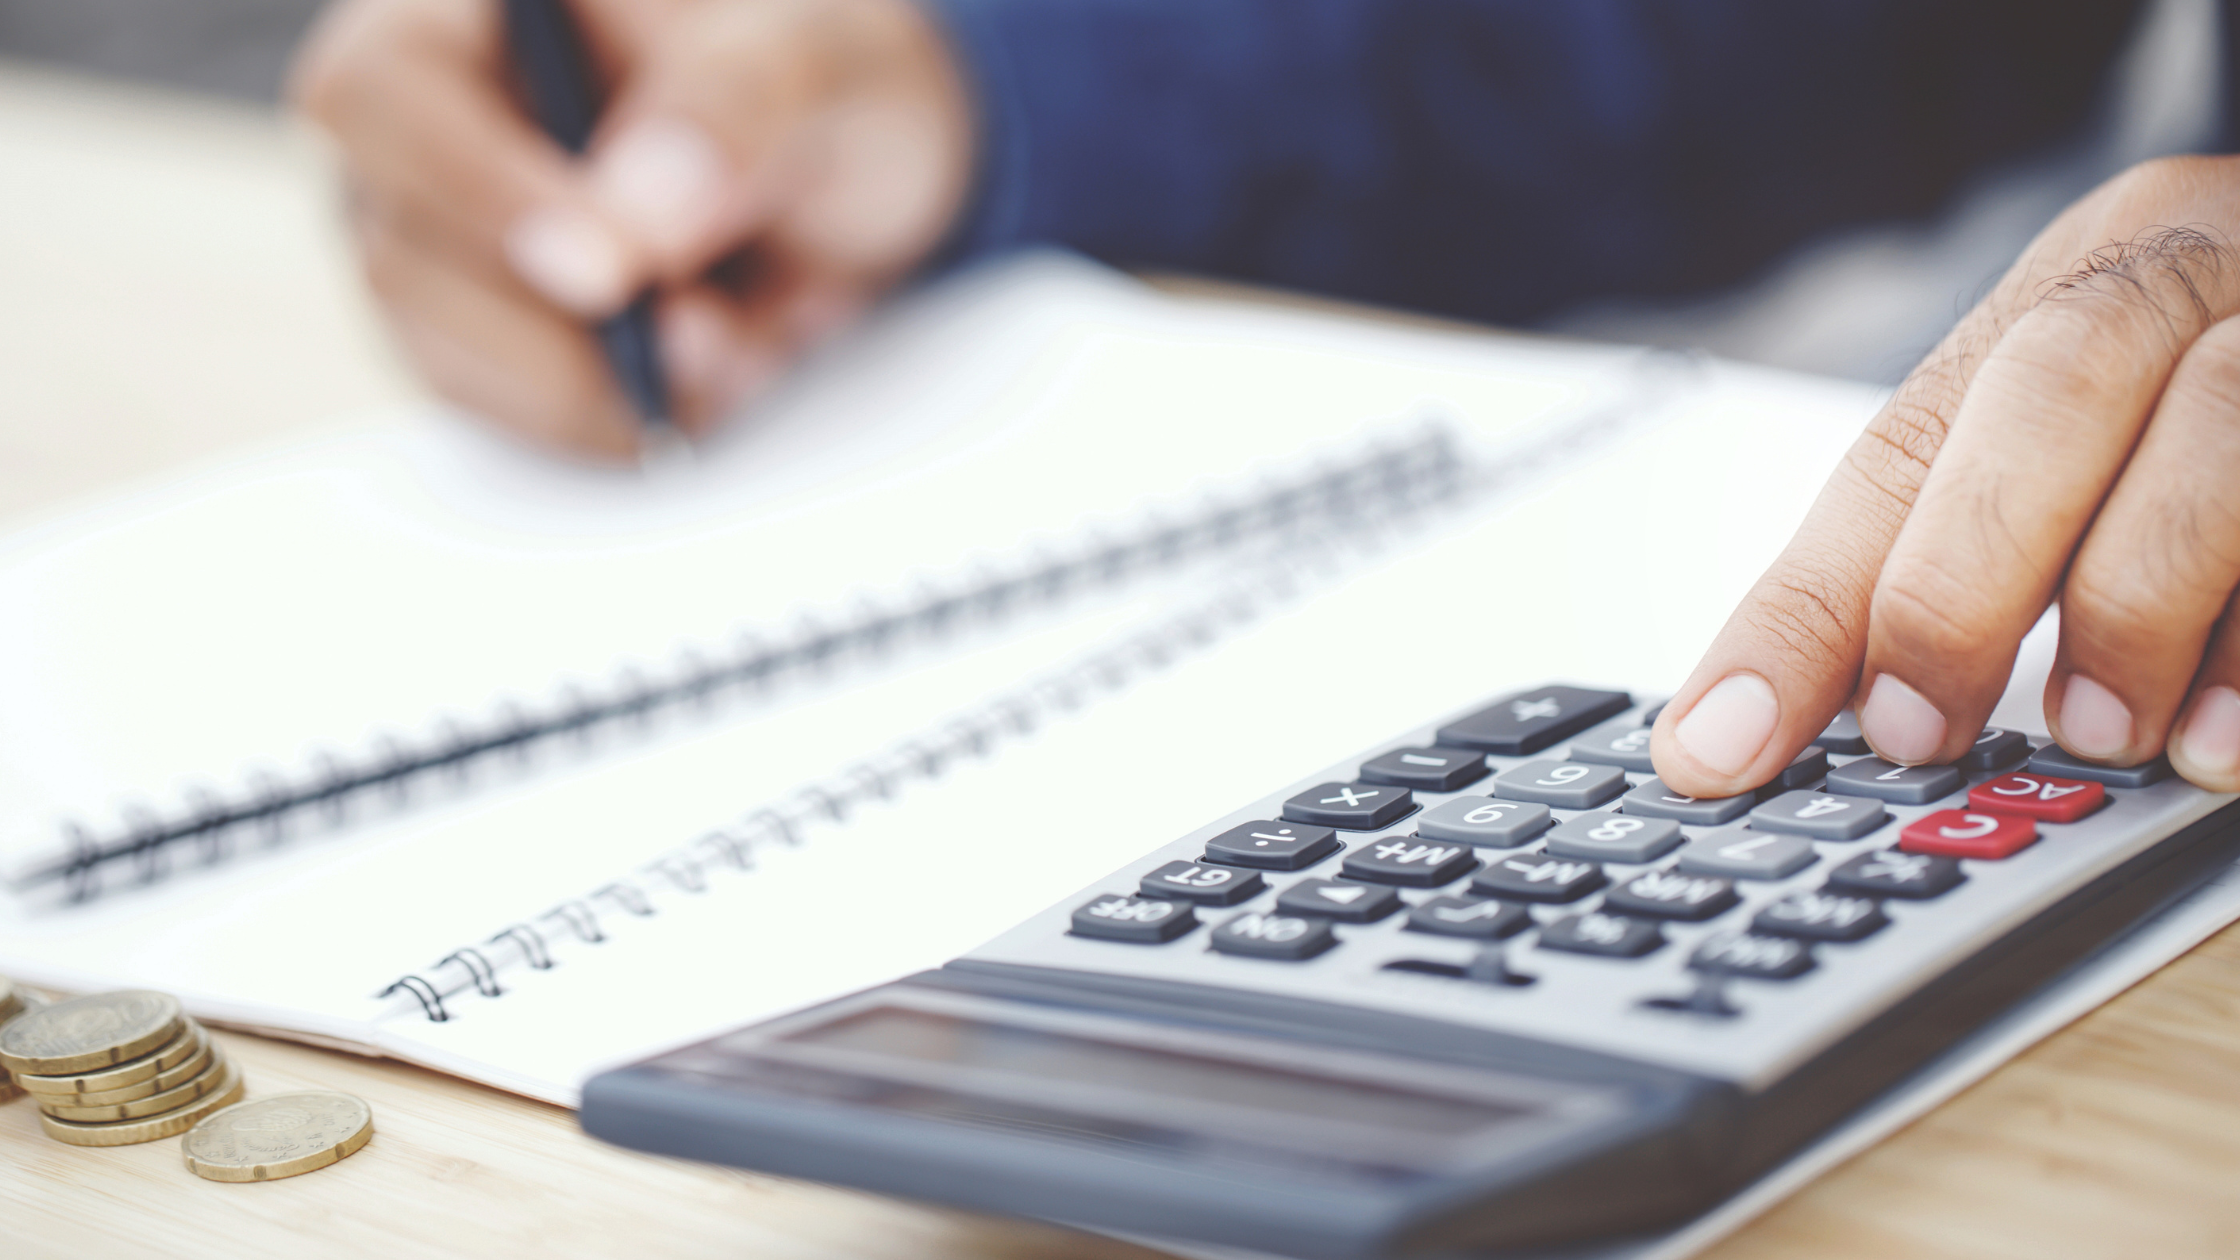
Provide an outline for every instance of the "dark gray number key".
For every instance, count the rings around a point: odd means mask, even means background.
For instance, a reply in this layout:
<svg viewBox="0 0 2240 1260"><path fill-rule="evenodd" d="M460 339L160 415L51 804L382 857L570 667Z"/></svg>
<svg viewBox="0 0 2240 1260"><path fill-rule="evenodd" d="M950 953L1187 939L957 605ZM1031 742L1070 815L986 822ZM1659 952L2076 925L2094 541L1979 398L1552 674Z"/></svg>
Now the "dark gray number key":
<svg viewBox="0 0 2240 1260"><path fill-rule="evenodd" d="M1441 728L1436 737L1438 744L1475 749L1508 756L1525 755L1545 748L1631 707L1630 697L1624 692L1599 691L1565 686L1549 686L1519 694Z"/></svg>
<svg viewBox="0 0 2240 1260"><path fill-rule="evenodd" d="M1662 931L1654 922L1598 912L1588 912L1564 917L1544 926L1540 931L1538 943L1542 948L1609 957L1638 957L1653 952L1665 942Z"/></svg>
<svg viewBox="0 0 2240 1260"><path fill-rule="evenodd" d="M1756 830L1796 834L1829 841L1856 839L1881 826L1888 816L1881 801L1819 792L1798 790L1784 793L1755 807L1750 814L1751 826Z"/></svg>
<svg viewBox="0 0 2240 1260"><path fill-rule="evenodd" d="M1562 903L1574 901L1605 884L1608 878L1594 862L1565 859L1544 854L1521 854L1493 859L1475 874L1472 886L1475 891L1493 897L1541 903Z"/></svg>
<svg viewBox="0 0 2240 1260"><path fill-rule="evenodd" d="M1494 795L1507 799L1534 802L1561 808L1594 809L1623 794L1628 787L1624 772L1614 766L1545 760L1529 762L1499 773L1493 780Z"/></svg>
<svg viewBox="0 0 2240 1260"><path fill-rule="evenodd" d="M1263 878L1257 871L1230 866L1179 859L1167 863L1142 878L1139 892L1146 897L1180 898L1207 905L1230 906L1258 894L1265 886Z"/></svg>
<svg viewBox="0 0 2240 1260"><path fill-rule="evenodd" d="M1623 914L1698 921L1714 917L1739 903L1732 880L1667 871L1655 871L1642 874L1611 889L1604 897L1604 908Z"/></svg>
<svg viewBox="0 0 2240 1260"><path fill-rule="evenodd" d="M1863 853L1831 870L1828 882L1831 888L1873 896L1924 899L1940 896L1966 880L1957 860L1948 856L1907 853L1894 850Z"/></svg>
<svg viewBox="0 0 2240 1260"><path fill-rule="evenodd" d="M1690 969L1719 975L1772 980L1790 979L1809 971L1814 964L1809 946L1797 939L1744 933L1721 933L1706 939L1692 954L1687 964Z"/></svg>
<svg viewBox="0 0 2240 1260"><path fill-rule="evenodd" d="M1161 943L1170 941L1192 929L1196 924L1194 910L1188 903L1178 900L1144 898L1123 894L1111 894L1096 898L1073 911L1071 930L1075 935L1135 943Z"/></svg>
<svg viewBox="0 0 2240 1260"><path fill-rule="evenodd" d="M1285 801L1283 815L1286 820L1351 830L1378 830L1414 809L1412 792L1405 788L1359 782L1341 783L1332 782L1318 785Z"/></svg>
<svg viewBox="0 0 2240 1260"><path fill-rule="evenodd" d="M1475 869L1478 863L1469 844L1430 841L1408 836L1392 836L1370 841L1352 851L1342 865L1342 874L1349 878L1416 887L1434 887L1448 883Z"/></svg>
<svg viewBox="0 0 2240 1260"><path fill-rule="evenodd" d="M1400 907L1401 901L1397 892L1389 887L1319 879L1301 880L1282 892L1275 903L1277 912L1330 918L1348 922L1371 922L1384 918Z"/></svg>
<svg viewBox="0 0 2240 1260"><path fill-rule="evenodd" d="M1752 929L1757 933L1790 936L1811 940L1846 942L1861 940L1888 925L1889 921L1874 898L1824 891L1794 891L1761 909L1752 921Z"/></svg>
<svg viewBox="0 0 2240 1260"><path fill-rule="evenodd" d="M1628 724L1591 732L1571 742L1569 760L1617 766L1625 770L1643 773L1653 772L1649 749L1652 729L1649 725Z"/></svg>
<svg viewBox="0 0 2240 1260"><path fill-rule="evenodd" d="M1458 749L1438 747L1399 748L1364 763L1358 775L1363 782L1399 786L1417 790L1446 792L1458 790L1485 777L1491 770L1482 754Z"/></svg>
<svg viewBox="0 0 2240 1260"><path fill-rule="evenodd" d="M1331 830L1320 827L1289 825L1273 821L1257 821L1236 826L1207 842L1205 859L1217 863L1277 870L1300 870L1317 862L1342 848Z"/></svg>
<svg viewBox="0 0 2240 1260"><path fill-rule="evenodd" d="M1223 922L1210 935L1208 943L1211 949L1228 954L1287 961L1299 961L1317 956L1338 943L1327 918L1249 911Z"/></svg>
<svg viewBox="0 0 2240 1260"><path fill-rule="evenodd" d="M1749 811L1757 799L1751 794L1725 798L1698 798L1674 794L1657 779L1652 779L1627 793L1619 806L1624 813L1646 817L1665 818L1688 825L1707 826L1728 822Z"/></svg>
<svg viewBox="0 0 2240 1260"><path fill-rule="evenodd" d="M1828 791L1904 804L1924 804L1961 790L1966 784L1961 770L1949 765L1899 766L1879 758L1868 757L1850 763L1827 774Z"/></svg>
<svg viewBox="0 0 2240 1260"><path fill-rule="evenodd" d="M1416 834L1431 839L1451 841L1487 847L1512 848L1523 844L1551 826L1553 815L1545 805L1472 796L1444 801L1427 809L1416 822Z"/></svg>
<svg viewBox="0 0 2240 1260"><path fill-rule="evenodd" d="M1430 899L1413 908L1405 925L1405 930L1432 934L1480 939L1503 939L1532 924L1529 913L1523 906L1497 900L1462 896L1442 896Z"/></svg>

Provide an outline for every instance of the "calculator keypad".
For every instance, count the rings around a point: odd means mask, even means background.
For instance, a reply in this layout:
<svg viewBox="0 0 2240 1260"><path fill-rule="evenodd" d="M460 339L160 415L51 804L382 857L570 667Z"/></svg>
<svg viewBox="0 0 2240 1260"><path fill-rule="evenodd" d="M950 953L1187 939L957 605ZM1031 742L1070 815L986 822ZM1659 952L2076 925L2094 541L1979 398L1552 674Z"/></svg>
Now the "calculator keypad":
<svg viewBox="0 0 2240 1260"><path fill-rule="evenodd" d="M1485 752L1450 736L1470 721L1487 741L1496 709L1517 727L1546 722L1543 689L1472 715L1380 746L1173 843L972 955L987 960L1238 989L1394 1011L1761 1081L1965 956L1986 918L2015 915L2015 893L2054 873L2114 860L2143 816L2168 831L2222 803L2175 781L2136 790L2030 768L2031 752L1993 734L1978 745L1991 766L1904 771L1847 747L1842 723L1796 766L1787 789L1720 801L1686 801L1619 759L1647 743L1641 708L1608 712L1516 753ZM1303 807L1344 811L1342 826L1302 816ZM1369 827L1379 808L1407 812ZM1409 796L1397 807L1370 792Z"/></svg>
<svg viewBox="0 0 2240 1260"><path fill-rule="evenodd" d="M1440 728L1437 743L1510 756L1533 754L1627 709L1632 702L1626 693L1552 685L1514 696Z"/></svg>

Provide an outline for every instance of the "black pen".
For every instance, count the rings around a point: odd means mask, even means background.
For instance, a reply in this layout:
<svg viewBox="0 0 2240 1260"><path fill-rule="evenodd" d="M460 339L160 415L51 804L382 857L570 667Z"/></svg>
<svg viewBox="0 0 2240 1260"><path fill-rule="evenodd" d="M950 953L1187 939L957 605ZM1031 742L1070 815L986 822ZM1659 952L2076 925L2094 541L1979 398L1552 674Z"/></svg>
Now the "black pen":
<svg viewBox="0 0 2240 1260"><path fill-rule="evenodd" d="M581 154L589 143L601 106L582 35L564 0L504 0L504 28L511 59L521 78L533 116L546 134L572 154ZM638 413L648 436L673 433L674 423L653 329L654 294L650 289L637 295L625 309L601 322L595 330L612 373Z"/></svg>

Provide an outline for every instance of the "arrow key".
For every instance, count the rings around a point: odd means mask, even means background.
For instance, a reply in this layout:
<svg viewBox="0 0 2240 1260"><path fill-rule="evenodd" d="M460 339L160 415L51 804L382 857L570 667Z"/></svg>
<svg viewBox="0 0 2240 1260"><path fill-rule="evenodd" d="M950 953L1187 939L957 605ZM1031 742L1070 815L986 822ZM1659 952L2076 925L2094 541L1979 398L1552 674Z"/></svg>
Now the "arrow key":
<svg viewBox="0 0 2240 1260"><path fill-rule="evenodd" d="M1307 879L1294 884L1279 896L1276 911L1296 915L1315 916L1347 922L1366 923L1384 918L1400 907L1401 899L1396 891L1388 887L1321 879Z"/></svg>

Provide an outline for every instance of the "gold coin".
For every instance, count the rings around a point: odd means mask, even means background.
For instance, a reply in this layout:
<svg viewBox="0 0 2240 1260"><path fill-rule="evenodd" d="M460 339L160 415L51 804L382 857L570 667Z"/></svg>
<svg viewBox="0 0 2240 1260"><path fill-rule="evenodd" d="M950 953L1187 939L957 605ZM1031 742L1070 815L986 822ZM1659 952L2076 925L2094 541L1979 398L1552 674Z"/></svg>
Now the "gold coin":
<svg viewBox="0 0 2240 1260"><path fill-rule="evenodd" d="M226 1060L213 1050L199 1071L171 1088L136 1099L111 1104L79 1105L48 1096L40 1098L38 1105L44 1113L62 1119L83 1122L118 1121L159 1115L176 1110L211 1092L223 1079Z"/></svg>
<svg viewBox="0 0 2240 1260"><path fill-rule="evenodd" d="M146 990L129 990L77 998L33 1011L0 1027L0 1064L15 1072L43 1075L74 1074L135 1059L172 1040L180 1030L183 1018L177 1000L168 995Z"/></svg>
<svg viewBox="0 0 2240 1260"><path fill-rule="evenodd" d="M272 1180L314 1171L340 1161L363 1147L374 1133L369 1105L355 1096L332 1091L307 1091L276 1095L232 1106L209 1116L194 1127L181 1144L187 1168L210 1180L237 1182Z"/></svg>
<svg viewBox="0 0 2240 1260"><path fill-rule="evenodd" d="M239 1070L229 1062L222 1067L224 1075L217 1089L186 1107L166 1114L141 1119L100 1123L84 1123L65 1120L41 1113L38 1121L49 1136L66 1143L84 1146L114 1146L140 1143L170 1137L185 1131L213 1112L239 1100L244 1089Z"/></svg>
<svg viewBox="0 0 2240 1260"><path fill-rule="evenodd" d="M198 1040L194 1053L189 1058L142 1081L110 1090L73 1093L42 1091L26 1083L24 1087L33 1091L42 1108L67 1107L99 1107L132 1102L163 1093L187 1082L200 1075L221 1057L217 1048L204 1037Z"/></svg>
<svg viewBox="0 0 2240 1260"><path fill-rule="evenodd" d="M202 1054L211 1045L206 1031L192 1019L185 1019L179 1032L174 1038L147 1055L106 1068L72 1075L54 1075L16 1074L17 1082L37 1094L74 1096L63 1101L82 1101L75 1096L104 1093L144 1083Z"/></svg>

